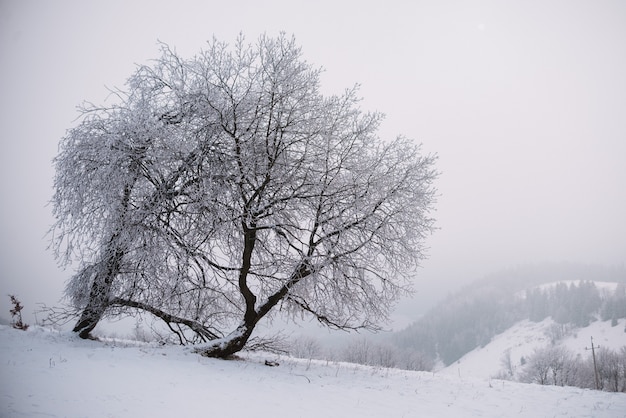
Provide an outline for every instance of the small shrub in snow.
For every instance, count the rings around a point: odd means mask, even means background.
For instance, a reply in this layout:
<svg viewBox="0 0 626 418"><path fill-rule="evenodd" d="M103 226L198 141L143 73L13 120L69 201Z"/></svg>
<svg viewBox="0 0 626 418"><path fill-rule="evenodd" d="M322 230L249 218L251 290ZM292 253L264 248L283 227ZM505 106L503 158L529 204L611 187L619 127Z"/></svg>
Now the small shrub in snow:
<svg viewBox="0 0 626 418"><path fill-rule="evenodd" d="M18 329L23 330L27 330L29 326L23 322L21 313L23 306L19 300L17 299L15 295L9 295L13 307L10 311L12 318L12 327Z"/></svg>

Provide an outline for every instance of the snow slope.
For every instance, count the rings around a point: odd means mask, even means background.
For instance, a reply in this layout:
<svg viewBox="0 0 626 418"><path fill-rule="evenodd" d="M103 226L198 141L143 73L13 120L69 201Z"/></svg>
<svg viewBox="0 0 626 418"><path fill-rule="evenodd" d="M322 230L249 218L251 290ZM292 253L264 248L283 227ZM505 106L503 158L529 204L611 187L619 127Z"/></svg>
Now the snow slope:
<svg viewBox="0 0 626 418"><path fill-rule="evenodd" d="M484 347L480 347L468 353L457 361L439 372L441 374L488 379L497 375L503 368L501 360L506 351L510 350L512 364L517 367L521 367L520 362L522 357L528 358L535 349L552 345L551 329L556 324L549 318L537 323L527 320L521 321L502 333L494 337L491 342ZM626 326L626 319L620 319L616 326L611 326L611 321L595 321L587 327L567 330L568 335L557 341L575 354L587 357L590 353L585 349L591 346L591 337L593 337L595 345L618 351L622 346L626 346L626 334L624 330Z"/></svg>
<svg viewBox="0 0 626 418"><path fill-rule="evenodd" d="M241 360L227 361L203 358L182 347L164 347L117 341L101 342L80 340L72 335L35 327L24 332L0 325L0 372L2 383L0 390L0 417L204 417L208 416L241 417L503 417L626 417L626 395L570 388L527 385L502 381L493 381L429 373L393 370L322 361L310 361L257 353L244 354ZM265 360L279 361L280 367L269 367L264 365Z"/></svg>

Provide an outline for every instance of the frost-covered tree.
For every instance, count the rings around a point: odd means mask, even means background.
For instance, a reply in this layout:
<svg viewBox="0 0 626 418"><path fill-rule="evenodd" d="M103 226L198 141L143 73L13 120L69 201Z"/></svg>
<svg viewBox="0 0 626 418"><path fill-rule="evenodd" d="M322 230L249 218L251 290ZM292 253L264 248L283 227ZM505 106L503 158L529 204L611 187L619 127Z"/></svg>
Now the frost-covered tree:
<svg viewBox="0 0 626 418"><path fill-rule="evenodd" d="M322 349L320 344L316 338L305 336L300 336L291 342L289 349L290 354L298 358L308 359L312 359L321 358L322 353Z"/></svg>
<svg viewBox="0 0 626 418"><path fill-rule="evenodd" d="M597 366L599 378L600 388L608 391L619 392L621 387L620 383L622 383L623 359L620 358L619 352L618 352L602 347L597 350Z"/></svg>
<svg viewBox="0 0 626 418"><path fill-rule="evenodd" d="M525 366L524 374L521 379L526 382L538 383L542 385L546 385L550 384L557 385L561 385L563 380L563 373L564 367L568 360L570 355L566 348L559 346L550 346L545 348L535 349L532 355Z"/></svg>
<svg viewBox="0 0 626 418"><path fill-rule="evenodd" d="M410 290L410 276L424 255L422 244L434 225L429 213L434 203L434 157L422 155L418 146L403 137L384 142L377 135L382 114L361 112L356 88L330 98L319 93L319 71L303 60L294 40L282 35L276 38L263 36L253 45L240 38L233 47L214 40L193 59L183 59L166 46L153 66L141 66L127 83L127 90L116 92L116 104L106 107L84 106L80 122L62 139L56 162L53 245L60 260L78 262L78 270L66 286L66 295L81 315L73 331L86 338L103 317L147 312L163 320L183 341L204 341L197 351L206 356L225 357L243 349L259 320L278 311L294 317L310 315L333 329L376 329L398 296Z"/></svg>

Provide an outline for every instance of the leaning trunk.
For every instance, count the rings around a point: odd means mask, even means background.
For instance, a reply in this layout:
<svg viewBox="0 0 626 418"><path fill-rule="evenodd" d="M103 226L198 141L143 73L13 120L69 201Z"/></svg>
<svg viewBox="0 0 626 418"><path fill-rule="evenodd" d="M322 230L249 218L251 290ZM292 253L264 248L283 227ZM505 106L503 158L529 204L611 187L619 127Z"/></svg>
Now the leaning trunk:
<svg viewBox="0 0 626 418"><path fill-rule="evenodd" d="M103 256L104 259L98 269L91 287L88 304L83 311L80 318L72 331L79 333L79 336L84 339L89 338L91 332L102 318L110 304L113 281L120 271L122 262L125 252L125 247L122 245L120 236L126 225L126 218L133 187L137 180L138 176L136 172L130 183L124 187L120 208L117 229L112 235L106 246ZM135 172L138 163L134 160L130 166L130 171Z"/></svg>
<svg viewBox="0 0 626 418"><path fill-rule="evenodd" d="M108 306L108 298L106 295L110 294L111 282L113 281L106 278L103 281L101 278L97 277L92 285L90 296L87 306L84 309L79 320L73 329L73 332L77 332L82 339L89 338L91 332L102 318Z"/></svg>
<svg viewBox="0 0 626 418"><path fill-rule="evenodd" d="M107 307L105 303L100 300L91 299L83 311L79 320L73 329L73 332L77 332L81 338L86 339L90 337L90 332L92 331L102 318Z"/></svg>
<svg viewBox="0 0 626 418"><path fill-rule="evenodd" d="M90 337L90 333L96 326L103 317L110 304L111 291L114 279L120 271L121 260L124 252L119 248L111 253L109 258L103 266L97 273L92 284L87 305L84 309L79 320L73 329L73 332L77 332L81 338L85 339Z"/></svg>
<svg viewBox="0 0 626 418"><path fill-rule="evenodd" d="M248 341L254 329L254 325L250 325L242 324L233 332L225 338L213 341L211 345L196 349L196 352L206 357L221 358L227 358L242 350Z"/></svg>
<svg viewBox="0 0 626 418"><path fill-rule="evenodd" d="M257 323L271 311L288 293L290 288L295 285L304 278L313 273L307 261L303 261L290 278L278 291L271 296L257 309L254 308L254 303L248 304L243 323L233 332L230 335L223 339L213 341L211 345L196 349L196 352L207 357L226 358L243 349L248 341ZM257 297L251 296L255 301ZM248 295L253 295L250 291Z"/></svg>
<svg viewBox="0 0 626 418"><path fill-rule="evenodd" d="M251 267L251 260L257 238L256 225L253 221L249 226L244 222L242 222L242 227L244 234L244 245L242 257L242 266L240 270L238 279L239 289L246 303L246 307L242 324L233 332L225 338L214 341L210 346L195 350L202 355L208 357L226 358L243 349L250 337L257 323L266 313L260 315L255 309L256 297L247 285L247 277ZM247 208L244 214L248 215L249 212Z"/></svg>

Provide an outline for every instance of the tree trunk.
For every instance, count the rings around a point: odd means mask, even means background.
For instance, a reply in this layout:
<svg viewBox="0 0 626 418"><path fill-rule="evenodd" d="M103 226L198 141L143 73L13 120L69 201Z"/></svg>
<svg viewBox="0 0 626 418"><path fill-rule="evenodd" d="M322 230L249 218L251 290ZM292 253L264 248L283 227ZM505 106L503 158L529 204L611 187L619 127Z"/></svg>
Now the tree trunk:
<svg viewBox="0 0 626 418"><path fill-rule="evenodd" d="M247 304L247 308L242 324L226 338L214 341L210 346L197 349L196 352L206 357L227 358L244 348L258 322L270 312L288 293L290 288L299 282L303 278L313 273L306 261L303 261L290 278L277 292L268 298L266 302L257 309L253 305L257 298L246 288L249 293L249 298L253 302Z"/></svg>
<svg viewBox="0 0 626 418"><path fill-rule="evenodd" d="M238 328L225 338L214 341L210 346L195 351L206 357L226 358L243 349L251 335L257 323L266 313L259 315L255 308L257 298L249 288L247 282L247 277L251 267L251 260L257 238L256 226L253 222L249 227L245 222L242 222L242 227L244 234L244 245L242 257L242 266L240 270L238 281L240 291L246 304L243 322ZM244 213L249 214L248 209Z"/></svg>
<svg viewBox="0 0 626 418"><path fill-rule="evenodd" d="M77 332L80 337L84 339L90 338L90 333L102 318L106 308L105 304L96 302L91 298L89 303L83 311L79 320L73 329L73 332Z"/></svg>
<svg viewBox="0 0 626 418"><path fill-rule="evenodd" d="M233 332L228 336L226 338L214 341L210 346L197 349L196 352L206 357L220 358L225 359L240 351L244 348L254 329L254 324L250 325L242 324Z"/></svg>
<svg viewBox="0 0 626 418"><path fill-rule="evenodd" d="M121 203L117 229L111 236L106 246L103 256L103 260L98 269L91 288L88 302L78 322L74 327L73 332L78 332L80 337L85 339L90 337L90 333L102 318L106 310L110 306L111 290L113 281L120 271L122 260L125 254L125 250L123 245L120 241L120 233L125 229L127 212L133 187L136 182L138 177L136 172L131 182L124 187ZM133 161L130 168L131 172L135 172L138 165L137 161Z"/></svg>
<svg viewBox="0 0 626 418"><path fill-rule="evenodd" d="M104 296L109 294L112 280L103 279L96 277L92 286L88 303L84 309L79 320L73 329L73 332L77 332L81 338L86 339L90 337L90 333L102 318L108 306L108 299Z"/></svg>
<svg viewBox="0 0 626 418"><path fill-rule="evenodd" d="M73 332L77 332L81 338L85 339L90 338L90 333L96 326L103 317L106 310L110 304L110 298L113 281L119 272L123 254L122 250L119 248L109 253L111 254L106 262L97 273L92 284L87 305L84 309L79 320L73 329Z"/></svg>

